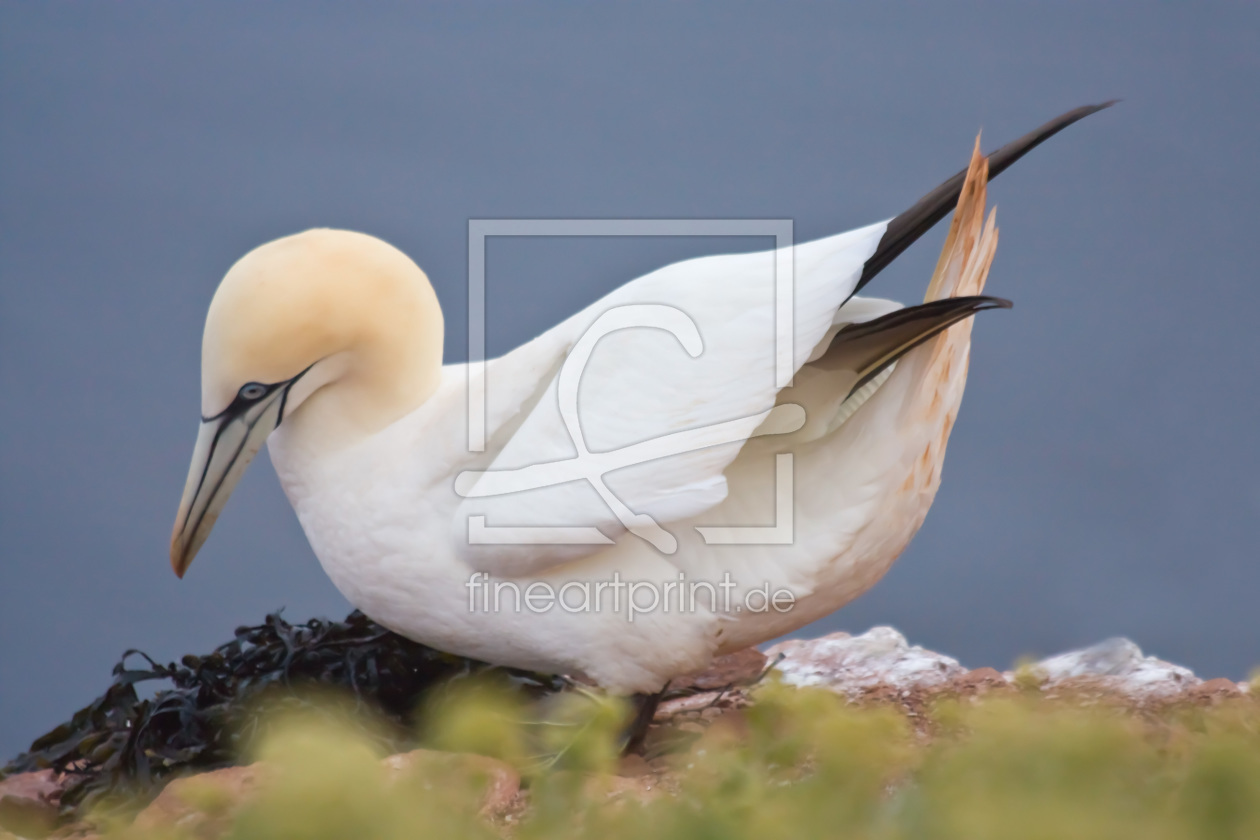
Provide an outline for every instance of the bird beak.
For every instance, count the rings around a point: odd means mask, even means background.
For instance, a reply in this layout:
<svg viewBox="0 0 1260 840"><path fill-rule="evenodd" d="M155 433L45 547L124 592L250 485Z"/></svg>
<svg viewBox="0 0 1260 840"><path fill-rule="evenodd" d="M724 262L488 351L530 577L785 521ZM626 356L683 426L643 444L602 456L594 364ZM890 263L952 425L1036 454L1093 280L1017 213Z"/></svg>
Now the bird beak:
<svg viewBox="0 0 1260 840"><path fill-rule="evenodd" d="M291 381L271 386L260 398L248 401L238 397L223 413L202 421L197 438L186 484L172 533L170 555L173 571L181 579L205 541L232 491L247 467L282 418Z"/></svg>

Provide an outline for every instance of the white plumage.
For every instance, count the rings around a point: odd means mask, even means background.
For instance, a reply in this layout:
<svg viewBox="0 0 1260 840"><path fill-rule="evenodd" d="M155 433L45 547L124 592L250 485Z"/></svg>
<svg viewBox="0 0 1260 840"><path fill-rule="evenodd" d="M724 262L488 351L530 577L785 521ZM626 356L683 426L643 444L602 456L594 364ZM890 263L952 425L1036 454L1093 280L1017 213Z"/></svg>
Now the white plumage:
<svg viewBox="0 0 1260 840"><path fill-rule="evenodd" d="M792 387L776 387L774 252L708 257L671 265L628 283L525 345L473 372L464 365L440 365L441 315L424 275L393 248L360 234L316 230L261 247L229 271L210 311L203 354L203 426L172 543L172 563L183 574L245 464L269 432L270 456L318 559L340 591L370 617L408 637L448 651L501 664L584 676L616 692L656 691L673 675L705 666L714 654L765 641L834 611L876 582L918 529L939 485L941 461L965 384L972 313L1005 302L979 297L998 238L992 217L982 217L989 162L976 151L964 184L934 202L959 205L923 308L853 295L873 261L898 252L923 231L904 233L906 217L794 247ZM596 528L603 539L557 545L502 541L470 545L471 530L533 527ZM468 451L469 381L486 395L486 451ZM754 543L714 544L704 529L779 526ZM587 355L579 386L561 373L574 346ZM582 344L593 323L621 316L626 327ZM626 462L596 481L583 478L583 463L620 464ZM574 423L593 457L575 462ZM531 608L530 591L557 595L546 609ZM1073 121L1051 124L1011 158ZM533 483L533 489L502 494L503 481ZM790 507L783 507L780 483L790 481Z"/></svg>

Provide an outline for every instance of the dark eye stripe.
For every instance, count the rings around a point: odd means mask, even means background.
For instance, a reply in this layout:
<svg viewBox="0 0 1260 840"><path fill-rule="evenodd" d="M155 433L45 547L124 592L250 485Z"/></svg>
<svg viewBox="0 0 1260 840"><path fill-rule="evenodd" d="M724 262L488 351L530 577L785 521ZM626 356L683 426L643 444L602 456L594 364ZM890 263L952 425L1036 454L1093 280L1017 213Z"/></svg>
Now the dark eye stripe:
<svg viewBox="0 0 1260 840"><path fill-rule="evenodd" d="M276 390L289 384L291 381L266 385L255 382L248 383L240 388L230 405L217 415L202 418L204 423L229 416L235 416L244 412L259 401Z"/></svg>
<svg viewBox="0 0 1260 840"><path fill-rule="evenodd" d="M283 398L287 398L287 390L314 367L318 360L291 379L269 384L254 382L247 383L240 388L232 401L224 410L213 416L201 418L203 422L209 422L229 416L236 416L247 410L250 406L279 389L284 388Z"/></svg>

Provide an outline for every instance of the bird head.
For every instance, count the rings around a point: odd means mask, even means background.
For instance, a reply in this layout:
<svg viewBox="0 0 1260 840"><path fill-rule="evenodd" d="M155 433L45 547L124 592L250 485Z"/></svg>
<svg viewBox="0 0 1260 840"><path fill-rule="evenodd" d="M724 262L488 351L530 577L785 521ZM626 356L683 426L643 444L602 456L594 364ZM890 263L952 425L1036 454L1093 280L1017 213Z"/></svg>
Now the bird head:
<svg viewBox="0 0 1260 840"><path fill-rule="evenodd" d="M181 578L210 532L237 481L273 430L283 423L298 426L308 446L320 451L346 447L381 429L416 407L436 388L440 375L443 334L442 313L427 277L405 254L375 237L347 231L318 229L275 240L248 253L229 270L212 298L202 339L201 424L171 540L171 564Z"/></svg>

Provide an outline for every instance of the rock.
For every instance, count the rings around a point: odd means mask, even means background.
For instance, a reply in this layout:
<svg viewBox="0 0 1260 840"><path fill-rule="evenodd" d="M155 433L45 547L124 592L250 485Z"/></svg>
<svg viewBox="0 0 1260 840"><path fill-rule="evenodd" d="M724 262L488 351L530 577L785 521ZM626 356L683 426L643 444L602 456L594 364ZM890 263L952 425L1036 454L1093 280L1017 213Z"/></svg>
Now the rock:
<svg viewBox="0 0 1260 840"><path fill-rule="evenodd" d="M773 646L765 652L771 661L781 653L784 657L775 667L787 684L797 686L821 686L852 696L883 686L899 690L908 690L939 687L953 679L963 676L967 671L955 659L908 644L904 636L891 627L876 627L857 637L841 632L810 640L789 640Z"/></svg>
<svg viewBox="0 0 1260 840"><path fill-rule="evenodd" d="M762 675L768 663L767 656L754 648L747 649L715 658L708 668L673 678L669 686L671 690L683 690L710 691L724 689L730 687L751 685Z"/></svg>
<svg viewBox="0 0 1260 840"><path fill-rule="evenodd" d="M58 819L59 801L64 785L62 779L51 769L17 774L0 781L0 828L27 837L41 837L51 832L55 827Z"/></svg>
<svg viewBox="0 0 1260 840"><path fill-rule="evenodd" d="M0 798L37 799L43 801L57 803L65 784L62 779L54 770L47 769L38 771L16 774L0 780Z"/></svg>
<svg viewBox="0 0 1260 840"><path fill-rule="evenodd" d="M1192 702L1208 705L1215 705L1225 700L1242 697L1244 693L1240 685L1228 679L1222 678L1216 678L1202 683L1190 689L1187 694L1187 698Z"/></svg>
<svg viewBox="0 0 1260 840"><path fill-rule="evenodd" d="M61 826L52 834L48 836L47 840L104 840L95 825L89 822L80 821ZM8 840L1 831L0 840Z"/></svg>
<svg viewBox="0 0 1260 840"><path fill-rule="evenodd" d="M1127 638L1115 637L1090 647L1049 657L1031 666L1034 673L1045 678L1044 689L1071 681L1095 684L1108 690L1136 698L1168 697L1200 684L1200 680L1188 669L1150 656L1145 656L1136 644Z"/></svg>
<svg viewBox="0 0 1260 840"><path fill-rule="evenodd" d="M726 713L707 727L701 736L693 741L687 753L675 758L675 763L680 760L684 766L691 760L688 756L703 755L709 752L722 752L746 741L749 734L749 727L746 714L741 710L735 710Z"/></svg>
<svg viewBox="0 0 1260 840"><path fill-rule="evenodd" d="M225 768L173 780L162 791L135 819L133 825L138 834L164 835L174 829L187 836L198 838L214 838L223 834L244 805L252 800L271 774L273 769L259 763L246 766Z"/></svg>
<svg viewBox="0 0 1260 840"><path fill-rule="evenodd" d="M243 806L251 802L273 777L274 768L262 762L246 766L226 768L174 780L136 818L133 825L139 834L164 835L173 829L187 836L207 840L221 836L227 831ZM484 786L481 810L482 815L498 814L508 809L520 789L520 777L516 770L504 762L478 755L417 750L391 756L382 760L389 782L396 783L412 773L423 772L441 773L446 779L459 774Z"/></svg>
<svg viewBox="0 0 1260 840"><path fill-rule="evenodd" d="M670 792L661 783L655 774L632 776L598 772L589 773L572 770L558 770L549 775L548 784L575 792L580 790L583 796L592 804L607 805L617 805L631 801L645 803Z"/></svg>
<svg viewBox="0 0 1260 840"><path fill-rule="evenodd" d="M722 693L718 691L709 691L666 700L660 703L654 715L654 720L668 720L683 712L697 712L713 706L722 698Z"/></svg>
<svg viewBox="0 0 1260 840"><path fill-rule="evenodd" d="M983 695L993 691L1011 691L1014 687L1003 674L989 666L969 671L951 681L949 687L952 692L962 696Z"/></svg>
<svg viewBox="0 0 1260 840"><path fill-rule="evenodd" d="M517 770L505 762L485 756L463 753L454 753L420 749L387 757L382 761L394 780L415 772L435 771L446 775L461 774L470 779L476 779L485 785L480 812L484 816L496 815L507 811L520 790L520 776Z"/></svg>
<svg viewBox="0 0 1260 840"><path fill-rule="evenodd" d="M658 797L665 792L654 775L636 776L632 777L607 774L592 774L587 777L584 789L588 797L595 800L602 800L609 802L634 800L642 803L646 803Z"/></svg>
<svg viewBox="0 0 1260 840"><path fill-rule="evenodd" d="M654 770L642 755L632 754L620 757L615 775L626 777L635 777L655 774Z"/></svg>

